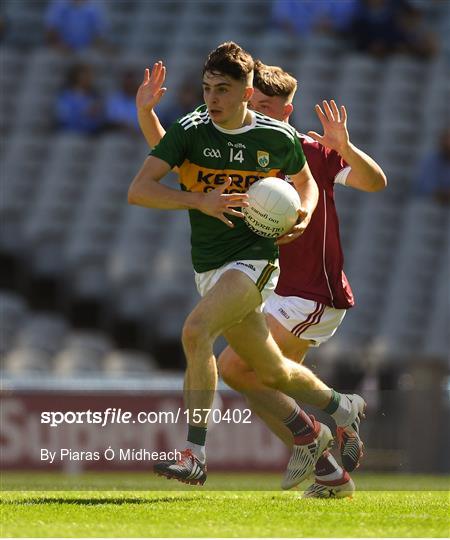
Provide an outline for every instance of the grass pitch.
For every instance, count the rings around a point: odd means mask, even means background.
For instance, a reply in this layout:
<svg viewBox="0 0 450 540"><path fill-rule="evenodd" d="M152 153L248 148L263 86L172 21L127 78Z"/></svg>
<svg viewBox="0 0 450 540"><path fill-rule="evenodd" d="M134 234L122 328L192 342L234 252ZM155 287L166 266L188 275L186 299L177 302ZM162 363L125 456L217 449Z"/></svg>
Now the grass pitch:
<svg viewBox="0 0 450 540"><path fill-rule="evenodd" d="M112 487L124 485L122 481L135 482L131 475L90 475L89 481L105 491L91 491L72 489L53 491L14 491L21 481L20 476L4 475L2 480L3 488L1 511L1 532L3 537L283 537L446 537L450 534L448 515L449 507L448 478L410 477L354 475L359 489L353 499L333 500L303 500L299 491L283 492L266 490L275 489L280 477L269 475L227 475L215 473L208 479L209 489L186 487L176 482L152 479L152 491L118 490ZM46 475L38 479L51 485L55 478ZM399 491L379 491L384 486L398 486ZM232 485L238 491L229 491Z"/></svg>

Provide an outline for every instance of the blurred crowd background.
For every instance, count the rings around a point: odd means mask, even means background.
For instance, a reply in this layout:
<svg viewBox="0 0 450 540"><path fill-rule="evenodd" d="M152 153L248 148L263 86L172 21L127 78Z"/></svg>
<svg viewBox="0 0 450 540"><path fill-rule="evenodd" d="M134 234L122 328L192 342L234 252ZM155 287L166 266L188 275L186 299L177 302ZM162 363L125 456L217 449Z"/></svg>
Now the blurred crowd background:
<svg viewBox="0 0 450 540"><path fill-rule="evenodd" d="M320 130L313 104L331 97L348 108L350 139L382 164L390 184L385 192L369 195L337 185L336 196L348 276L358 305L350 311L335 337L310 355L309 364L338 389L364 391L374 409L388 405L400 416L398 392L418 390L436 414L448 414L450 139L450 3L446 0L244 0L240 1L64 0L5 0L0 7L1 213L0 250L1 372L5 380L136 377L145 379L185 367L179 338L183 320L197 300L190 260L189 227L186 213L149 210L126 205L127 188L149 150L137 126L134 96L145 69L161 58L168 66L167 92L157 111L165 127L201 103L201 69L207 53L223 41L235 40L257 58L291 72L299 81L292 122L299 131ZM447 453L450 443L446 440L432 451ZM422 417L411 400L408 412Z"/></svg>

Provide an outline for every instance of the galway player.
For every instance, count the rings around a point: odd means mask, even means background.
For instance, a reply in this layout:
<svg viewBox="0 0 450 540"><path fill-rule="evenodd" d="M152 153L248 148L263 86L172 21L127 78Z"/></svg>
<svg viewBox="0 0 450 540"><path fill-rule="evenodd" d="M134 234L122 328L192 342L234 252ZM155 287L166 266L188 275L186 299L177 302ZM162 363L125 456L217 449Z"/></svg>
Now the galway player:
<svg viewBox="0 0 450 540"><path fill-rule="evenodd" d="M230 204L224 201L222 192L213 185L222 184L227 175L235 179L233 190L245 190L251 182L274 173L276 169L289 173L288 169L301 170L291 177L302 197L305 208L303 221L293 232L282 239L281 243L297 238L308 223L317 198L317 187L297 150L298 139L286 125L247 110L246 103L251 95L252 61L250 56L233 43L226 43L211 53L204 68L204 95L207 107L201 107L172 126L149 157L130 188L130 201L147 207L190 208L193 231L193 255L197 286L204 297L188 318L183 329L183 343L187 358L186 393L189 410L209 408L216 384L216 375L212 345L216 336L222 333L233 347L252 367L263 383L299 399L305 386L315 385L316 390L312 399L319 406L333 402L346 418L344 425L351 426L361 413L361 403L333 391L316 378L309 370L283 357L268 331L263 317L258 309L265 292L264 284L272 271L270 264L266 265L258 278L252 268L261 268L259 257L267 255L260 238L253 238L243 251L237 240L252 238L240 228L239 214L233 209L235 230L241 229L241 234L232 236L211 219L205 221L198 209L228 223L223 213ZM203 419L189 425L187 448L179 462L165 463L154 467L161 474L190 483L203 483L206 477L204 450L207 423ZM302 479L310 474L318 457L331 440L329 428L314 421L310 434L293 447L303 462ZM181 197L172 190L158 184L158 180L175 165L179 166L180 178L185 190L214 190L200 196ZM272 166L257 160L259 144L263 144ZM250 265L238 264L242 251L253 255ZM237 243L233 250L230 242L214 245L227 237ZM253 172L246 181L243 177L244 170ZM245 204L243 196L232 204ZM251 250L256 241L259 249ZM158 91L159 98L164 91L161 87ZM212 148L216 152L202 152ZM211 250L216 259L211 260Z"/></svg>
<svg viewBox="0 0 450 540"><path fill-rule="evenodd" d="M286 357L302 362L309 348L325 342L335 333L347 310L354 305L353 294L343 270L343 257L339 234L339 225L333 194L335 183L369 192L386 188L386 178L380 167L368 156L351 144L346 126L347 113L344 106L339 110L334 102L323 101L323 108L316 104L316 111L323 127L324 136L309 131L308 136L298 134L319 190L319 202L308 228L303 235L294 242L280 247L280 263L281 273L275 293L269 297L264 309L271 332ZM222 377L230 386L247 395L252 407L288 446L292 446L295 435L288 419L283 422L274 416L271 407L271 400L246 365L229 347L220 357L219 364ZM292 99L297 87L296 80L280 68L257 63L255 67L254 92L251 103L252 107L273 117L287 122L293 109ZM326 497L345 496L354 489L347 473L340 470L332 457L325 455L316 463L316 480L305 492L306 496ZM357 466L362 450L361 442L351 431L337 428L344 468L350 471Z"/></svg>

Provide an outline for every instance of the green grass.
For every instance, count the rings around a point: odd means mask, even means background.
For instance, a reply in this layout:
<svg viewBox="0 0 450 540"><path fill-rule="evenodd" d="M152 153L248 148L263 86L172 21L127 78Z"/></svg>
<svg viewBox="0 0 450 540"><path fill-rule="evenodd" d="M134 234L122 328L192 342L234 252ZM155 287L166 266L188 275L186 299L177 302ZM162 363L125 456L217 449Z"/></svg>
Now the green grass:
<svg viewBox="0 0 450 540"><path fill-rule="evenodd" d="M210 489L189 487L170 481L152 479L152 485L157 491L132 491L123 488L123 479L135 485L138 475L87 475L88 483L109 488L104 491L67 490L59 491L13 491L25 479L19 475L4 475L2 479L3 492L1 498L1 532L3 537L257 537L448 537L450 533L448 515L449 508L448 479L436 477L410 477L355 475L359 490L352 499L336 500L301 500L301 492L260 491L261 488L274 489L280 478L270 475L227 475L215 473L208 480ZM55 485L55 476L41 475L40 482L49 485ZM379 491L386 485L398 485L402 491ZM233 485L236 489L245 487L248 491L228 491ZM33 478L34 486L40 475L27 476L29 481ZM139 475L143 480L148 475Z"/></svg>

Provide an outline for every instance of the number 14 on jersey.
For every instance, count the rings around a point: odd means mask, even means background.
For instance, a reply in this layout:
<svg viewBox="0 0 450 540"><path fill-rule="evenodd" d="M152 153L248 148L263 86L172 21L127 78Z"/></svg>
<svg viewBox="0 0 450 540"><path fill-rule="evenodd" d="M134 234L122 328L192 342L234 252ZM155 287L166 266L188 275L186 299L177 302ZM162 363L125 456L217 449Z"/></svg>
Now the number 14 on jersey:
<svg viewBox="0 0 450 540"><path fill-rule="evenodd" d="M230 162L237 161L241 163L244 161L243 153L242 149L237 150L230 146L229 151L229 160Z"/></svg>

